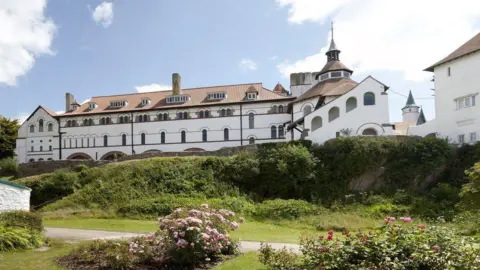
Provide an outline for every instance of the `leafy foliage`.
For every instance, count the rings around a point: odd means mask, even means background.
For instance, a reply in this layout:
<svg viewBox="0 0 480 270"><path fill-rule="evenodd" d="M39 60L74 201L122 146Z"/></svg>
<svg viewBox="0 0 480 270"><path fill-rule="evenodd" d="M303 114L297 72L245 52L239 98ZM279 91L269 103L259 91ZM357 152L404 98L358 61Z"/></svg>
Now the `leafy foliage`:
<svg viewBox="0 0 480 270"><path fill-rule="evenodd" d="M0 226L7 227L17 228L21 228L39 232L43 231L43 225L42 218L39 214L26 211L10 211L6 212L0 212Z"/></svg>
<svg viewBox="0 0 480 270"><path fill-rule="evenodd" d="M461 206L466 209L470 209L474 210L476 209L480 209L480 163L476 163L471 170L466 173L470 179L469 183L464 185L460 194L461 198Z"/></svg>
<svg viewBox="0 0 480 270"><path fill-rule="evenodd" d="M276 219L295 219L304 216L313 215L319 212L320 208L316 206L305 201L297 200L285 200L278 199L274 200L266 200L256 206L255 211L255 215L263 218Z"/></svg>
<svg viewBox="0 0 480 270"><path fill-rule="evenodd" d="M43 237L40 232L27 229L10 227L0 226L0 252L8 251L12 250L29 249L33 249L38 247L42 245L44 241Z"/></svg>
<svg viewBox="0 0 480 270"><path fill-rule="evenodd" d="M18 171L18 163L15 157L6 157L2 159L0 159L0 176L4 176L15 175Z"/></svg>
<svg viewBox="0 0 480 270"><path fill-rule="evenodd" d="M19 123L17 119L12 120L5 117L0 117L0 160L7 157L13 157L16 144L17 134L19 127Z"/></svg>

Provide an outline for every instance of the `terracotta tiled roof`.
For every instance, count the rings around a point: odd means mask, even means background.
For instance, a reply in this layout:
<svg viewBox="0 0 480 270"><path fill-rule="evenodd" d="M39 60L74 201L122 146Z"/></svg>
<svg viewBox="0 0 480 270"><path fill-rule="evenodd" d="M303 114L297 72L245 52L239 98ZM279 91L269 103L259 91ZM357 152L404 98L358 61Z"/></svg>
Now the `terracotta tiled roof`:
<svg viewBox="0 0 480 270"><path fill-rule="evenodd" d="M273 92L276 93L282 94L287 93L289 92L284 88L282 84L278 83L277 84L274 89Z"/></svg>
<svg viewBox="0 0 480 270"><path fill-rule="evenodd" d="M322 74L330 71L334 71L345 70L351 72L349 73L353 73L353 71L346 67L342 62L338 61L328 61L323 68L319 73L320 74Z"/></svg>
<svg viewBox="0 0 480 270"><path fill-rule="evenodd" d="M211 105L234 103L246 101L245 99L247 91L258 91L258 100L249 102L260 102L265 100L294 99L291 97L286 97L275 93L263 87L261 83L253 83L251 84L245 84L205 87L187 89L183 89L182 94L190 96L189 101L179 104L166 104L166 98L172 94L172 91L162 91L130 94L94 97L88 102L93 102L97 104L97 109L89 110L88 103L83 104L76 110L62 114L59 116L80 115L84 115L101 113L105 113L139 111L157 109L164 109ZM228 96L222 100L207 100L207 94L213 92L225 92ZM121 108L110 108L110 101L127 101L129 104ZM152 102L142 107L141 102L143 98L149 98Z"/></svg>
<svg viewBox="0 0 480 270"><path fill-rule="evenodd" d="M294 102L301 101L310 98L320 96L339 96L344 94L348 92L358 85L358 83L349 78L341 78L337 79L331 79L322 81L318 83L309 90L297 98Z"/></svg>
<svg viewBox="0 0 480 270"><path fill-rule="evenodd" d="M50 110L45 107L41 106L38 106L41 108L48 113L48 114L52 116L56 116L58 114Z"/></svg>
<svg viewBox="0 0 480 270"><path fill-rule="evenodd" d="M478 33L478 34L461 46L456 50L446 57L438 62L427 68L423 71L428 71L433 72L435 67L439 66L440 65L457 59L466 55L480 50L480 33Z"/></svg>

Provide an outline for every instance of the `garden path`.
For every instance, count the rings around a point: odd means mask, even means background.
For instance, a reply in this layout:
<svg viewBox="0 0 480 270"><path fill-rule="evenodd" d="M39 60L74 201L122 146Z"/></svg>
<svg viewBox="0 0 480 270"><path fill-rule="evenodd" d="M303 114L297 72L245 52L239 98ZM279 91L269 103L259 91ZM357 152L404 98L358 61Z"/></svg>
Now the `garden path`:
<svg viewBox="0 0 480 270"><path fill-rule="evenodd" d="M70 229L64 228L52 228L48 227L45 228L47 237L59 239L79 241L85 240L104 239L126 239L142 235L142 234L120 232L116 232L95 230ZM250 252L257 252L260 248L260 242L246 241L241 241L241 250L243 253ZM288 249L292 249L294 252L299 253L299 245L295 244L279 243L269 243L273 248L278 249L285 247Z"/></svg>

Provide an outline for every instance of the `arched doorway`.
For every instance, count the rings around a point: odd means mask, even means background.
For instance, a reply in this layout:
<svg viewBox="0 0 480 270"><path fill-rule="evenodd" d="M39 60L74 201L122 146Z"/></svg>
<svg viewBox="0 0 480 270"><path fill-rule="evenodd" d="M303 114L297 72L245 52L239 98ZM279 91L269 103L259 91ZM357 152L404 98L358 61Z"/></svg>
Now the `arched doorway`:
<svg viewBox="0 0 480 270"><path fill-rule="evenodd" d="M67 156L67 160L89 160L93 158L88 155L89 154L83 153L73 153L75 154L71 154L68 158Z"/></svg>
<svg viewBox="0 0 480 270"><path fill-rule="evenodd" d="M376 130L372 128L369 128L365 129L362 133L362 135L367 136L377 136L378 134Z"/></svg>
<svg viewBox="0 0 480 270"><path fill-rule="evenodd" d="M121 157L126 155L125 153L118 151L114 151L104 154L101 158L101 160L115 160Z"/></svg>

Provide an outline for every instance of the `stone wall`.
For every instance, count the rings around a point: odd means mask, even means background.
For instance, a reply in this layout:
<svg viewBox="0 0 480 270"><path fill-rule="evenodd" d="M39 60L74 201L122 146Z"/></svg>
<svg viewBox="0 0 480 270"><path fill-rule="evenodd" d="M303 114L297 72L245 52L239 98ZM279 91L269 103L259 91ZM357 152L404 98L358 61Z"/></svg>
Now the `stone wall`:
<svg viewBox="0 0 480 270"><path fill-rule="evenodd" d="M92 167L99 166L109 163L109 161L80 160L61 160L57 161L42 161L38 162L28 163L19 164L18 172L16 176L18 178L26 177L36 175L54 172L59 169L68 168L72 168L82 164Z"/></svg>
<svg viewBox="0 0 480 270"><path fill-rule="evenodd" d="M45 161L20 164L18 169L17 178L19 178L53 172L60 169L67 168L72 168L82 164L84 164L90 167L100 166L114 161L99 160L101 161L89 160L62 160L58 161ZM125 156L118 159L117 162L125 161L143 159L158 157L175 157L198 156L229 156L241 153L242 152L251 152L257 150L257 145L247 145L245 146L227 148L223 148L215 151L209 151L197 152L193 151L187 152L148 152L140 154Z"/></svg>

